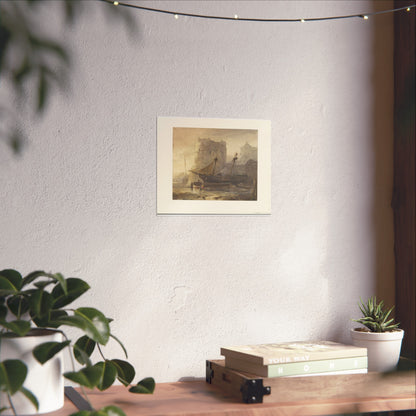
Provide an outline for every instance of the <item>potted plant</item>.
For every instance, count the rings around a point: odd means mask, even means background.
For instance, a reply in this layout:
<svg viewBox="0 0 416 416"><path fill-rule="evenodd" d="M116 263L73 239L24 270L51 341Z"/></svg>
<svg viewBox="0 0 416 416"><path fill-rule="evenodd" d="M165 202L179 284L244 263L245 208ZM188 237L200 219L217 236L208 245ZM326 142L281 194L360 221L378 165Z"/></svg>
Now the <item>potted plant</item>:
<svg viewBox="0 0 416 416"><path fill-rule="evenodd" d="M69 306L90 288L84 280L72 277L66 279L61 273L49 273L42 271L35 271L24 277L17 270L8 269L0 271L0 413L13 414L30 414L48 412L63 406L64 398L63 377L79 385L85 394L84 388L106 390L118 380L133 393L152 393L155 386L153 378L146 378L131 387L135 374L135 368L125 359L109 359L104 356L103 347L111 339L118 343L127 359L127 352L123 345L110 330L110 319L97 309L90 307L79 307L74 309ZM64 349L68 349L72 364L72 371L62 373L62 354ZM123 416L124 412L116 406L108 406L100 410L100 415L112 415ZM77 328L82 334L74 341L70 340L64 331L65 327ZM91 357L95 350L101 359L93 364ZM94 411L82 411L83 416L93 415ZM75 362L79 363L75 369Z"/></svg>
<svg viewBox="0 0 416 416"><path fill-rule="evenodd" d="M352 340L354 345L367 348L368 354L368 370L382 372L394 370L397 365L399 360L402 341L405 332L399 328L399 323L395 323L393 318L390 315L394 308L385 309L383 300L378 303L374 295L365 303L360 299L359 307L363 316L357 319L352 320L365 326L351 329Z"/></svg>

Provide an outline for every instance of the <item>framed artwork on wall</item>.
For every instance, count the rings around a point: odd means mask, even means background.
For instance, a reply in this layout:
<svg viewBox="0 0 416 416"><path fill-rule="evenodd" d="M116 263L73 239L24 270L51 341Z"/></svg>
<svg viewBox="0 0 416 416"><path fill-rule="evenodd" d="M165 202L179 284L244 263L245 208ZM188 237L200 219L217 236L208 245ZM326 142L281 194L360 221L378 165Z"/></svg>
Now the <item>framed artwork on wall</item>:
<svg viewBox="0 0 416 416"><path fill-rule="evenodd" d="M157 214L271 214L271 167L270 144L271 122L267 120L204 118L158 117L157 122Z"/></svg>

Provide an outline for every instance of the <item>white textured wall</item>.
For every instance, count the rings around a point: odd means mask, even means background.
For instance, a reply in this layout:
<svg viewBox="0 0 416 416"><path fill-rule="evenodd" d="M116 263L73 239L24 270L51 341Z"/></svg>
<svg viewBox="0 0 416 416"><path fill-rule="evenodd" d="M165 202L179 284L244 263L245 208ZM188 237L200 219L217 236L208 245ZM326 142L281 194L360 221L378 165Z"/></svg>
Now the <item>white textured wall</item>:
<svg viewBox="0 0 416 416"><path fill-rule="evenodd" d="M132 11L140 30L131 36L123 25L108 20L101 9L112 6L87 1L86 13L72 30L59 30L73 52L74 65L71 91L54 95L45 118L26 124L31 139L21 158L15 158L2 142L0 150L0 267L16 267L24 273L41 268L87 279L93 288L80 304L96 307L115 319L112 329L125 343L139 376L154 376L158 382L203 375L205 358L217 358L222 345L322 338L349 342L350 317L357 316L357 301L378 291L393 302L393 228L390 202L392 183L392 15L381 15L368 21L359 19L309 23L250 23L200 20ZM272 127L272 214L268 216L156 216L156 116L169 116L271 119ZM392 7L391 1L243 1L239 2L149 1L144 5L197 13L292 18L358 13ZM113 343L107 349L110 359L121 353ZM53 22L54 9L50 5L48 21Z"/></svg>

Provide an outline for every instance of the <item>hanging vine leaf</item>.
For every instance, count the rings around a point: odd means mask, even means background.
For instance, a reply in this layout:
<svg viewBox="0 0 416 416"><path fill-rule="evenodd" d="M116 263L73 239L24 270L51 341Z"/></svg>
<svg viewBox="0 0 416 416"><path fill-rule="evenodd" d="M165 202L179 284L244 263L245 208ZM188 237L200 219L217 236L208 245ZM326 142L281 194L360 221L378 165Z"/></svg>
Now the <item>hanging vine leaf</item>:
<svg viewBox="0 0 416 416"><path fill-rule="evenodd" d="M4 391L9 393L11 395L15 394L22 387L27 375L27 366L20 360L13 359L11 360L6 360L0 363L0 391Z"/></svg>
<svg viewBox="0 0 416 416"><path fill-rule="evenodd" d="M94 308L80 308L75 310L73 316L65 316L60 318L53 322L55 325L66 325L76 327L84 331L87 336L99 344L104 345L108 342L110 331L109 325L107 320L103 314Z"/></svg>
<svg viewBox="0 0 416 416"><path fill-rule="evenodd" d="M111 361L115 366L117 370L117 378L123 385L128 386L133 380L135 376L135 370L133 366L129 363L127 361L116 359L111 360Z"/></svg>
<svg viewBox="0 0 416 416"><path fill-rule="evenodd" d="M153 378L149 377L144 379L139 382L134 386L129 389L129 392L133 393L144 394L151 394L154 392L155 386L155 382Z"/></svg>
<svg viewBox="0 0 416 416"><path fill-rule="evenodd" d="M31 391L26 388L22 386L19 390L24 396L30 400L38 412L39 408L39 404L38 401L36 397Z"/></svg>
<svg viewBox="0 0 416 416"><path fill-rule="evenodd" d="M110 329L107 318L101 312L94 308L79 308L74 311L75 316L79 317L83 319L87 322L86 334L95 341L102 345L106 345L109 339L110 333Z"/></svg>
<svg viewBox="0 0 416 416"><path fill-rule="evenodd" d="M43 364L52 358L57 354L64 348L70 344L69 340L62 342L47 342L40 344L34 348L32 352L37 361Z"/></svg>
<svg viewBox="0 0 416 416"><path fill-rule="evenodd" d="M100 379L97 385L97 388L101 391L108 389L114 382L116 378L117 374L117 369L111 361L106 360L106 361L96 363L94 366L95 367L99 369L101 373Z"/></svg>
<svg viewBox="0 0 416 416"><path fill-rule="evenodd" d="M92 354L96 346L96 342L87 336L85 335L78 339L74 345L73 350L75 359L81 364L90 364L89 358Z"/></svg>
<svg viewBox="0 0 416 416"><path fill-rule="evenodd" d="M92 367L87 367L75 372L68 372L64 373L64 377L72 381L88 388L92 389L97 386L100 380L101 376L101 369L96 367Z"/></svg>

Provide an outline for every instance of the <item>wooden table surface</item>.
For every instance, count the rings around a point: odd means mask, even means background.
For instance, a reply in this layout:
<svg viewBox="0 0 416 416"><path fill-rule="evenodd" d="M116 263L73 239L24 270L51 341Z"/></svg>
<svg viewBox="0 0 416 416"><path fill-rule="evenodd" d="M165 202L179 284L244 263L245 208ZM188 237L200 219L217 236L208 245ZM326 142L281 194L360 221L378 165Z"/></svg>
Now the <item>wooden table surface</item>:
<svg viewBox="0 0 416 416"><path fill-rule="evenodd" d="M395 393L387 397L372 395L368 397L359 396L353 397L330 398L326 399L324 394L314 400L308 399L292 401L287 401L280 399L278 403L244 404L238 398L229 396L216 386L208 384L203 380L168 383L157 383L154 395L141 395L129 393L127 389L122 386L114 386L104 392L92 391L87 394L93 406L97 409L109 405L116 405L123 409L127 416L277 416L312 415L325 415L341 413L375 412L380 411L416 409L414 383L402 393ZM77 411L76 407L66 398L64 407L58 411L48 414L52 416L66 416Z"/></svg>

